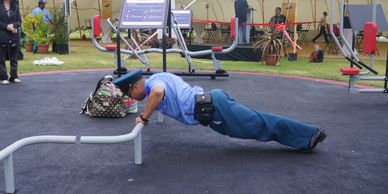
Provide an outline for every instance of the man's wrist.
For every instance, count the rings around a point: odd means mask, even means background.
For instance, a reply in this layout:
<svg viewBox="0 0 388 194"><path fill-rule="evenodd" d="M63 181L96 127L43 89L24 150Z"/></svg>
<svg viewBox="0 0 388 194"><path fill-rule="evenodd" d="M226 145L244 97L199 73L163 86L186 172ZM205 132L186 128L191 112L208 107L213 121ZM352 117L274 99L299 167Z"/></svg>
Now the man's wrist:
<svg viewBox="0 0 388 194"><path fill-rule="evenodd" d="M140 116L140 118L143 122L148 123L149 121L150 120L144 117L144 113L141 113Z"/></svg>

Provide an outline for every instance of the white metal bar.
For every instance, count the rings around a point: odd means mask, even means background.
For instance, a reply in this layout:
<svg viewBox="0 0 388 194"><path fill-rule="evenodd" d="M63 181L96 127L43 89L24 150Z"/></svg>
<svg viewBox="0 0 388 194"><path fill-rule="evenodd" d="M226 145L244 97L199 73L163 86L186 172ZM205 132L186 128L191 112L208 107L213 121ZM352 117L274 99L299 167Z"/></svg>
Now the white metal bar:
<svg viewBox="0 0 388 194"><path fill-rule="evenodd" d="M361 76L357 79L362 80L366 80L381 81L385 81L385 77L379 76L380 77L365 76Z"/></svg>
<svg viewBox="0 0 388 194"><path fill-rule="evenodd" d="M164 117L162 113L158 111L157 114L157 119L158 123L163 123L164 121Z"/></svg>
<svg viewBox="0 0 388 194"><path fill-rule="evenodd" d="M38 136L28 137L17 141L12 144L4 149L0 151L0 162L2 159L4 163L5 183L6 193L15 193L14 175L13 162L13 153L19 149L25 146L42 143L54 143L69 144L73 144L77 143L77 136L52 136L48 135L46 136ZM106 144L121 143L129 141L135 139L135 164L141 164L142 162L141 131L145 124L137 124L131 133L125 135L115 136L81 136L79 142L89 144L93 143L98 144Z"/></svg>
<svg viewBox="0 0 388 194"><path fill-rule="evenodd" d="M143 164L142 163L142 136L140 132L134 140L134 164L139 165Z"/></svg>
<svg viewBox="0 0 388 194"><path fill-rule="evenodd" d="M340 8L339 6L340 12L340 35L341 39L345 46L348 50L352 57L358 61L360 61L358 57L356 55L349 43L344 35L344 27L343 29L344 21L343 17L344 15L344 0L341 0L340 3ZM334 10L330 11L333 12L333 11ZM332 26L331 27L332 29Z"/></svg>
<svg viewBox="0 0 388 194"><path fill-rule="evenodd" d="M89 144L111 144L122 143L135 139L140 133L145 124L137 124L131 133L123 135L115 136L81 136L80 139L80 143Z"/></svg>
<svg viewBox="0 0 388 194"><path fill-rule="evenodd" d="M372 22L376 22L377 10L377 1L375 0L373 0L372 7Z"/></svg>
<svg viewBox="0 0 388 194"><path fill-rule="evenodd" d="M76 136L34 136L32 137L28 137L17 141L6 148L0 151L0 161L3 160L16 151L21 148L28 145L43 143L63 143L65 144L70 143L68 144L76 143Z"/></svg>
<svg viewBox="0 0 388 194"><path fill-rule="evenodd" d="M238 22L238 18L235 18L235 39L233 43L229 48L225 49L222 51L217 51L214 53L219 54L224 54L232 52L237 46L238 44L238 38L239 34L238 27L239 26ZM189 56L193 57L194 56L200 56L209 55L213 52L210 48L209 50L197 51L188 51L186 52ZM140 55L148 53L157 53L161 54L163 53L163 49L151 48L149 49L142 50L138 51L134 51L139 55ZM97 40L93 35L92 37L92 41L95 47L99 50L103 52L112 52L110 51L100 45ZM184 53L183 49L167 49L166 53ZM121 53L132 55L134 55L134 52L129 50L123 49L121 49Z"/></svg>
<svg viewBox="0 0 388 194"><path fill-rule="evenodd" d="M15 184L14 177L13 160L13 154L11 154L4 160L4 164L5 182L5 191L7 194L10 193L15 193Z"/></svg>
<svg viewBox="0 0 388 194"><path fill-rule="evenodd" d="M183 51L183 53L189 65L191 70L195 70L195 66L193 65L191 57L187 54L188 49L181 31L174 14L172 12L171 14L171 18L172 28L177 36L178 43L179 43Z"/></svg>
<svg viewBox="0 0 388 194"><path fill-rule="evenodd" d="M358 89L360 93L384 93L385 91L385 89Z"/></svg>
<svg viewBox="0 0 388 194"><path fill-rule="evenodd" d="M138 53L134 51L136 51L129 43L124 37L120 36L120 38L128 47L131 51L133 51L134 54L143 64L148 65L147 62L148 64L148 62L142 59L139 54L136 54ZM114 26L109 17L107 20L107 22L116 33L119 31L116 27L117 26ZM92 26L94 26L93 23ZM130 34L129 36L131 36ZM116 38L118 38L117 36Z"/></svg>
<svg viewBox="0 0 388 194"><path fill-rule="evenodd" d="M347 57L347 55L344 51L344 50L338 40L335 34L333 29L334 23L334 0L331 0L330 9L331 10L330 13L330 33L332 38L337 46L339 50L343 56ZM340 7L344 5L342 4L341 4ZM341 32L341 28L340 26L340 30ZM342 23L341 21L340 24Z"/></svg>

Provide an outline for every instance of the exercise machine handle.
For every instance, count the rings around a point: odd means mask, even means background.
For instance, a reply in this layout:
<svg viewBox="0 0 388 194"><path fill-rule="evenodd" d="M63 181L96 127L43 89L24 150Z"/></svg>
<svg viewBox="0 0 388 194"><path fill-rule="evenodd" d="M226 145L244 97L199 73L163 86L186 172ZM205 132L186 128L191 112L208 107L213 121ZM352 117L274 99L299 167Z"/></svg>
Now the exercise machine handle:
<svg viewBox="0 0 388 194"><path fill-rule="evenodd" d="M366 68L367 69L373 73L377 75L379 73L376 70L367 65L361 61L358 61L351 58L347 56L348 57L345 57L347 60L356 66L360 69Z"/></svg>
<svg viewBox="0 0 388 194"><path fill-rule="evenodd" d="M365 63L360 60L359 62L358 60L359 64L360 64L364 67L369 70L376 75L379 73L374 69L370 67L370 66L365 64Z"/></svg>

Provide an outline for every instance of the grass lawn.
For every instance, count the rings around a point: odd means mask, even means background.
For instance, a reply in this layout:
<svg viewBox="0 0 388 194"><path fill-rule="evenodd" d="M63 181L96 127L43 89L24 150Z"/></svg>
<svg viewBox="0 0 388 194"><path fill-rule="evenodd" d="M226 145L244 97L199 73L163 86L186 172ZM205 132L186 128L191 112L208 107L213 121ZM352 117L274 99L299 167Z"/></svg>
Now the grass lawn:
<svg viewBox="0 0 388 194"><path fill-rule="evenodd" d="M71 47L72 55L59 55L51 53L47 55L34 54L30 53L25 53L25 59L19 62L19 73L36 72L40 72L58 70L81 69L104 68L114 68L115 64L113 54L109 53L103 53L96 50L93 46L90 41L73 41ZM223 61L222 62L223 68L227 70L240 71L281 74L294 75L335 80L344 81L348 80L348 76L341 76L339 71L340 67L347 67L349 63L345 60L340 58L330 58L326 57L324 63L310 63L306 57L299 57L296 62L289 62L286 58L282 58L280 65L276 67L265 66L260 62ZM167 56L168 62L168 67L175 69L187 69L187 64L184 58L181 58L179 54L171 54ZM49 57L56 57L60 60L65 62L65 65L61 66L34 66L32 61L41 59L48 56ZM156 54L147 54L150 64L152 68L162 68L162 55ZM193 59L197 69L212 69L211 60ZM125 61L127 67L144 67L137 59L129 59ZM376 67L381 77L385 72L385 61L376 61ZM361 82L364 84L375 86L383 87L383 82Z"/></svg>

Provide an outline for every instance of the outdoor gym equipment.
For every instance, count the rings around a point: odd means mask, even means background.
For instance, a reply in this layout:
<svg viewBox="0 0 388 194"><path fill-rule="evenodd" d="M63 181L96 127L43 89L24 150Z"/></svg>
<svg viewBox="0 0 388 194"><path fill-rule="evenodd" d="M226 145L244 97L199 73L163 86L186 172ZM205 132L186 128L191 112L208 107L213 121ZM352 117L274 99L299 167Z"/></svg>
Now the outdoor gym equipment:
<svg viewBox="0 0 388 194"><path fill-rule="evenodd" d="M200 51L188 51L180 29L178 21L172 11L169 0L156 0L151 2L134 0L124 0L121 11L120 24L117 28L117 32L121 29L162 29L163 33L163 49L155 48L140 50L129 50L120 48L120 38L117 38L117 43L115 47L116 56L120 56L122 53L130 55L143 55L149 53L156 53L163 54L163 72L167 72L167 53L179 53L187 59L189 66L189 71L185 73L186 72L174 73L181 76L210 76L213 80L216 77L228 77L229 75L221 69L221 64L216 58L216 54L224 54L232 51L238 46L238 38L234 38L234 42L229 48L217 47L212 47L212 49ZM216 73L201 73L195 72L195 68L191 61L191 56L203 56L205 55L212 55L213 60L213 64L216 70ZM92 21L93 35L92 39L93 43L97 49L104 52L108 52L108 48L101 46L96 39L95 35L99 34L99 20L98 16L93 16ZM166 42L167 27L171 33L173 29L177 35L177 39L182 49L175 48L167 49ZM232 18L231 23L231 37L238 37L238 18ZM118 57L117 61L118 67L121 67L121 61ZM143 74L152 74L155 72L147 71ZM122 72L119 70L118 75L120 77ZM121 33L117 33L117 37L119 37ZM172 36L170 32L168 36Z"/></svg>
<svg viewBox="0 0 388 194"><path fill-rule="evenodd" d="M150 65L148 63L148 59L145 54L140 54L142 55L137 54L135 51L137 50L141 50L141 48L137 42L130 33L129 35L128 35L131 40L131 41L135 47L135 48L131 46L131 44L120 34L120 38L131 51L135 52L135 53L134 54L145 66L148 70L150 69ZM119 31L116 26L112 23L111 19L107 19L107 22L112 28L115 32L117 34L121 33ZM115 54L116 55L117 55L116 51ZM122 59L121 62L122 63L123 63ZM122 66L124 66L123 64Z"/></svg>
<svg viewBox="0 0 388 194"><path fill-rule="evenodd" d="M344 0L340 0L340 36L345 48L343 49L333 30L334 20L334 12L330 11L330 33L334 41L341 53L351 64L351 68L341 68L342 75L349 75L349 92L354 93L388 93L388 89L387 85L388 79L388 52L387 55L387 62L385 76L375 77L377 76L366 76L371 73L378 75L378 72L373 68L375 60L374 57L377 47L376 43L377 31L388 31L388 24L381 4L377 4L376 0L373 0L372 5L359 5L345 4ZM344 35L344 11L345 7L348 11L350 24L354 35L354 32L364 31L364 53L370 55L370 65L367 65L358 58L354 50L350 45ZM355 87L355 83L359 80L363 80L384 81L385 83L383 89L359 89ZM331 10L334 10L334 0L331 0ZM359 70L364 68L368 69L364 73ZM345 47L349 52L350 56L346 54ZM356 69L352 66L358 67ZM365 14L370 13L372 14Z"/></svg>
<svg viewBox="0 0 388 194"><path fill-rule="evenodd" d="M4 149L0 151L0 161L3 161L4 165L5 183L5 193L15 193L15 183L14 172L13 157L13 153L25 146L36 144L50 143L61 144L113 144L124 143L133 140L134 142L134 163L138 165L142 164L142 141L141 132L144 126L145 125L140 123L133 128L132 132L124 135L116 136L55 136L51 135L41 136L34 136L25 138L17 141L12 144Z"/></svg>
<svg viewBox="0 0 388 194"><path fill-rule="evenodd" d="M99 15L97 16L93 16L93 20L92 27L93 28L92 33L92 39L94 44L98 44L105 49L99 49L100 51L113 53L116 60L117 66L117 71L121 70L125 68L121 59L121 53L119 56L116 50L117 50L117 45L115 44L108 44L103 46L98 43L97 38L99 38L101 34L101 19ZM140 55L135 52L134 52L134 56L136 56L148 69L150 68L148 62L148 60L144 54ZM123 42L127 45L128 48L132 51L136 51L135 50L129 43L126 39L121 36L119 36ZM119 34L119 30L114 26L110 20L109 18L107 21L108 23L113 29L116 33L117 34ZM135 47L136 45L137 49L141 47L135 42ZM119 64L118 60L119 61L121 62Z"/></svg>

